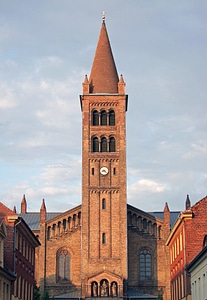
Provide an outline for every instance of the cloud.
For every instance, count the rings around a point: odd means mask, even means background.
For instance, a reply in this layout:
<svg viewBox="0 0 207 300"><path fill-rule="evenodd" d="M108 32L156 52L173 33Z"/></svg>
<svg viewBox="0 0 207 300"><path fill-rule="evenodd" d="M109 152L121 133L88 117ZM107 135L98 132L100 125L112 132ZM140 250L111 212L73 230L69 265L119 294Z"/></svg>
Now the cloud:
<svg viewBox="0 0 207 300"><path fill-rule="evenodd" d="M183 158L187 160L192 159L196 157L200 158L201 157L205 158L207 154L207 141L203 140L202 141L198 141L197 144L191 144L189 151L186 152L183 156Z"/></svg>
<svg viewBox="0 0 207 300"><path fill-rule="evenodd" d="M139 191L144 192L142 191L146 191L154 193L160 193L166 190L166 189L165 185L159 183L155 181L147 179L142 179L138 181L130 186L129 185L128 191L129 189L129 196L130 198L130 193L138 193Z"/></svg>
<svg viewBox="0 0 207 300"><path fill-rule="evenodd" d="M15 102L14 90L11 89L6 83L2 82L0 84L0 108L1 110L5 110L16 107L17 105L16 100Z"/></svg>
<svg viewBox="0 0 207 300"><path fill-rule="evenodd" d="M16 2L8 0L2 2L0 14L2 18L0 33L1 48L0 53L0 154L2 175L0 185L0 198L8 203L17 203L25 192L32 210L39 209L43 196L46 200L48 209L66 209L73 204L80 203L81 193L81 113L79 96L82 92L82 82L85 74L89 75L101 24L102 1L92 0L84 5L81 1L48 2L23 1L21 6ZM126 1L115 0L104 3L106 12L106 23L118 71L123 74L127 85L126 90L129 95L127 118L127 146L128 184L129 201L141 209L161 209L167 201L171 207L182 209L187 193L196 201L206 194L206 135L207 121L206 116L207 41L205 33L207 2L184 0L178 4L160 1L152 2L150 7L146 1L131 1L131 5ZM118 3L120 10L116 9Z"/></svg>

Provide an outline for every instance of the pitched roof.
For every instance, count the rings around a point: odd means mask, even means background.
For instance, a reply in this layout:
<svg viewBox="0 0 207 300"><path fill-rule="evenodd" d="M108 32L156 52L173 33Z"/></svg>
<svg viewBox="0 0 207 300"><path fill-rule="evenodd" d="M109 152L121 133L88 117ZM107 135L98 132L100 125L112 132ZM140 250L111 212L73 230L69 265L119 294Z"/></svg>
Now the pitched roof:
<svg viewBox="0 0 207 300"><path fill-rule="evenodd" d="M5 205L1 202L0 203L0 217L2 218L8 215L16 215L16 213L12 210L10 209Z"/></svg>
<svg viewBox="0 0 207 300"><path fill-rule="evenodd" d="M40 213L38 212L30 212L32 213L28 213L24 214L20 213L19 216L20 217L27 223L31 230L39 230L40 228ZM46 218L46 220L49 220L61 214L60 212L55 212L53 213L47 213Z"/></svg>
<svg viewBox="0 0 207 300"><path fill-rule="evenodd" d="M170 227L172 228L174 225L180 213L180 211L171 211L170 214ZM164 212L149 212L149 214L153 215L153 216L158 218L164 220Z"/></svg>
<svg viewBox="0 0 207 300"><path fill-rule="evenodd" d="M105 22L103 21L96 50L89 80L90 86L90 93L118 93L118 81L119 81L116 67L112 52L108 35L106 28Z"/></svg>

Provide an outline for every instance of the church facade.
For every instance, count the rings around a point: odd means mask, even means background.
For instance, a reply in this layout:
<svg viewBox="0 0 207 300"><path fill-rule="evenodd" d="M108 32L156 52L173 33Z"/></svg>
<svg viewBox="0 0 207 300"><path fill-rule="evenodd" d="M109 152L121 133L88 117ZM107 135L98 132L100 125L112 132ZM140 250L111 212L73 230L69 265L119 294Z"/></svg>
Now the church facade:
<svg viewBox="0 0 207 300"><path fill-rule="evenodd" d="M170 285L169 256L166 241L169 234L172 215L166 203L163 213L158 214L145 212L127 203L126 162L126 116L128 97L125 92L125 83L122 75L118 76L104 19L103 20L91 70L90 77L85 76L80 100L82 116L82 204L62 213L48 213L43 199L40 213L33 213L27 212L27 202L24 195L21 204L21 216L28 224L38 238L41 244L36 251L36 279L42 290L47 289L51 297L59 299L69 299L103 297L146 299L157 299L158 295L162 296L164 300L170 299Z"/></svg>

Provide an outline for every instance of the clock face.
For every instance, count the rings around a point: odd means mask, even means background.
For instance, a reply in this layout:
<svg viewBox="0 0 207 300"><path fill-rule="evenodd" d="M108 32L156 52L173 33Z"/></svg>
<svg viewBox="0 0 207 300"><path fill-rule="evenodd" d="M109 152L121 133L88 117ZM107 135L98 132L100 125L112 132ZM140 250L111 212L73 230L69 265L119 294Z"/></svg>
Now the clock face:
<svg viewBox="0 0 207 300"><path fill-rule="evenodd" d="M100 169L100 173L103 175L107 175L108 173L108 168L107 167L103 167Z"/></svg>

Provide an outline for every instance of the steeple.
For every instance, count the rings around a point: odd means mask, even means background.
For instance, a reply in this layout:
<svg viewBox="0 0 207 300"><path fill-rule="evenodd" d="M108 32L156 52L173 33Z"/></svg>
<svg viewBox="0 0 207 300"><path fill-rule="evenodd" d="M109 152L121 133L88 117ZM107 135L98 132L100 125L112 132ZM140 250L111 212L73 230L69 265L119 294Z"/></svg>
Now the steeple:
<svg viewBox="0 0 207 300"><path fill-rule="evenodd" d="M23 195L21 203L21 213L25 214L26 212L27 214L27 204L25 195Z"/></svg>
<svg viewBox="0 0 207 300"><path fill-rule="evenodd" d="M118 84L119 80L117 71L110 44L105 23L105 15L104 15L101 29L97 46L96 50L89 80L90 88L90 93L118 93Z"/></svg>

